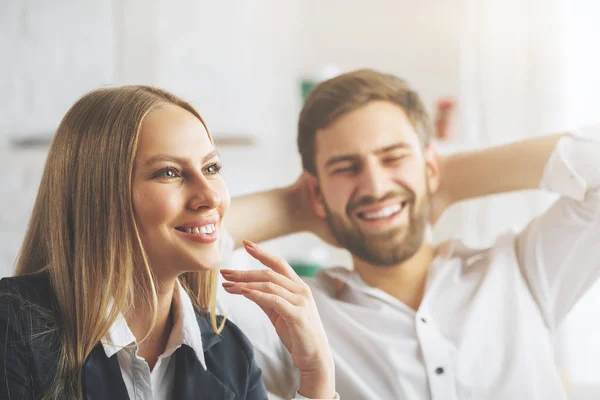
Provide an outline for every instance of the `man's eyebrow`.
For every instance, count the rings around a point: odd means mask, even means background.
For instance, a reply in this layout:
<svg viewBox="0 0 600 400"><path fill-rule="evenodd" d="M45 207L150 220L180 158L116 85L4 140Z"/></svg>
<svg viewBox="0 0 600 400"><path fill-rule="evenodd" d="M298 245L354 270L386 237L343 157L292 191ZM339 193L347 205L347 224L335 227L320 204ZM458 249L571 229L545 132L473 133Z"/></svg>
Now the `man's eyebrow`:
<svg viewBox="0 0 600 400"><path fill-rule="evenodd" d="M329 167L335 164L342 162L351 162L356 160L357 159L357 155L343 155L341 156L336 156L329 159L327 161L325 164L325 167Z"/></svg>
<svg viewBox="0 0 600 400"><path fill-rule="evenodd" d="M392 145L381 148L374 151L375 154L379 154L391 151L398 149L409 149L410 147L407 143L403 142L397 142L399 143L392 144Z"/></svg>
<svg viewBox="0 0 600 400"><path fill-rule="evenodd" d="M149 158L143 166L147 166L153 164L157 162L166 161L174 162L178 164L190 164L191 160L188 158L184 158L171 155L167 154L159 154ZM206 154L201 161L203 163L219 155L218 149L214 149Z"/></svg>
<svg viewBox="0 0 600 400"><path fill-rule="evenodd" d="M329 167L335 164L342 162L350 162L354 161L358 158L358 154L349 154L345 155L335 156L331 158L325 163L325 167ZM411 147L405 142L399 142L394 144L377 149L373 151L374 154L378 154L389 152L398 149L406 148L407 149Z"/></svg>

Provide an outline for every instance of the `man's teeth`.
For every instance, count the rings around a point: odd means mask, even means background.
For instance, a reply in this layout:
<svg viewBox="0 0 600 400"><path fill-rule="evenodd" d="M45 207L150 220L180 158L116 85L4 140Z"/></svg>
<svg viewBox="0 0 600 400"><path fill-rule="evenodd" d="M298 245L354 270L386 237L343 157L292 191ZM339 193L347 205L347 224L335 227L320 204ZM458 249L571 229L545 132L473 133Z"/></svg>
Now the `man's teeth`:
<svg viewBox="0 0 600 400"><path fill-rule="evenodd" d="M216 228L215 224L209 224L204 226L189 228L191 227L185 228L183 228L183 231L188 233L195 234L209 234L215 232Z"/></svg>
<svg viewBox="0 0 600 400"><path fill-rule="evenodd" d="M392 205L384 208L378 211L370 213L361 213L361 217L364 219L371 220L385 218L389 217L394 214L398 213L402 208L402 204L395 204L397 205Z"/></svg>

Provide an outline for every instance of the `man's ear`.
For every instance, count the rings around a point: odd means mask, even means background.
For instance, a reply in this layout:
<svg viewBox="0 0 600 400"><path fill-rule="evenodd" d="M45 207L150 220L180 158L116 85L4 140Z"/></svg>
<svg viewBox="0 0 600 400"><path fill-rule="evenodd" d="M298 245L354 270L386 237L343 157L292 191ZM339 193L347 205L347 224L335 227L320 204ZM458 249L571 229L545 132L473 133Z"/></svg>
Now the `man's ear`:
<svg viewBox="0 0 600 400"><path fill-rule="evenodd" d="M428 180L428 184L429 192L432 194L436 193L439 188L440 182L440 158L436 148L434 144L428 144L424 150L424 157L426 169Z"/></svg>
<svg viewBox="0 0 600 400"><path fill-rule="evenodd" d="M303 176L305 181L309 196L309 200L312 208L315 214L320 218L324 219L327 215L324 201L323 197L318 180L313 174L305 170L303 173Z"/></svg>

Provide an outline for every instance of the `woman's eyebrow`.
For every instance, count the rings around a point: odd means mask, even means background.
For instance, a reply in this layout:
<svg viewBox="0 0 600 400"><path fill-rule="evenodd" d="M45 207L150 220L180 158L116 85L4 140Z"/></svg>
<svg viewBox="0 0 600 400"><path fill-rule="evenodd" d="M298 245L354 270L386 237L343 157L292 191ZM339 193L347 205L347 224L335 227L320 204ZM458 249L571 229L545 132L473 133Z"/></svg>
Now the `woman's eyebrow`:
<svg viewBox="0 0 600 400"><path fill-rule="evenodd" d="M192 161L188 158L184 158L171 155L167 154L158 154L149 158L143 165L146 166L153 164L157 162L167 161L174 162L180 164L188 164ZM218 149L214 149L208 153L203 157L202 162L203 163L219 155Z"/></svg>

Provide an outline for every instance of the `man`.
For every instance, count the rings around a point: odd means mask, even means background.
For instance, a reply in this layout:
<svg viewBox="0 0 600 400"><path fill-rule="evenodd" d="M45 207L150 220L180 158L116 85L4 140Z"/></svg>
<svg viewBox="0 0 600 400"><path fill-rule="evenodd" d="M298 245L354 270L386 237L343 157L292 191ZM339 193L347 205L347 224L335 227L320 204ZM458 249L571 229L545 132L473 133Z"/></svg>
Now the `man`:
<svg viewBox="0 0 600 400"><path fill-rule="evenodd" d="M298 143L305 172L303 181L289 188L235 199L226 224L236 246L243 238L258 241L302 230L311 230L346 248L352 255L354 269L327 268L309 283L334 354L337 391L342 399L560 399L566 398L554 363L553 335L560 322L600 274L600 143L577 135L599 132L595 129L543 137L472 153L440 158L431 145L431 124L419 96L398 78L370 70L358 70L324 82L312 91L299 117ZM456 240L435 248L431 243L430 226L450 204L484 195L535 188L553 191L562 197L546 212L529 223L521 233L505 233L488 249L471 250ZM251 340L268 389L284 398L292 396L297 380L289 356L258 309L239 296L223 296L219 299L222 312L242 327Z"/></svg>

